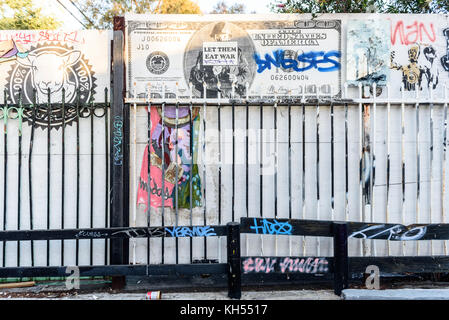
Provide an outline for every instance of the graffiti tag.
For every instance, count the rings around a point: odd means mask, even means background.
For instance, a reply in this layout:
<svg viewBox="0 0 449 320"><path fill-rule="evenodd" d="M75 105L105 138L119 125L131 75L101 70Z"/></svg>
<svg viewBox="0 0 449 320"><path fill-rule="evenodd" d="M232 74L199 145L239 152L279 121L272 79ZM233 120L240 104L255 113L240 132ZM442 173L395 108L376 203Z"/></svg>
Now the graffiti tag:
<svg viewBox="0 0 449 320"><path fill-rule="evenodd" d="M186 237L205 236L203 237L211 236L215 236L216 234L213 227L209 226L197 226L193 227L169 227L165 228L165 231L172 235L174 237Z"/></svg>
<svg viewBox="0 0 449 320"><path fill-rule="evenodd" d="M271 70L271 66L287 70L291 69L298 72L303 72L314 68L321 72L328 72L335 71L340 69L340 63L336 60L332 59L333 57L340 58L342 54L338 51L332 50L327 52L321 51L312 51L299 54L296 59L290 58L286 58L284 50L280 49L272 52L272 55L266 53L263 60L258 53L254 53L254 58L258 66L257 72L262 73L265 69Z"/></svg>
<svg viewBox="0 0 449 320"><path fill-rule="evenodd" d="M80 231L74 236L77 238L81 238L85 237L92 238L100 238L107 235L106 233L103 233L95 231Z"/></svg>
<svg viewBox="0 0 449 320"><path fill-rule="evenodd" d="M123 163L123 154L122 147L123 135L122 131L123 123L122 118L119 116L115 116L115 118L113 124L113 137L114 161L114 165L122 165Z"/></svg>
<svg viewBox="0 0 449 320"><path fill-rule="evenodd" d="M243 261L243 269L244 273L248 273L252 272L259 273L269 273L275 270L275 265L277 262L277 258L264 258L260 257L262 258L248 258L244 260Z"/></svg>
<svg viewBox="0 0 449 320"><path fill-rule="evenodd" d="M278 271L282 273L290 272L311 274L322 273L327 273L329 270L327 259L314 257L295 258L289 257L278 258L266 257L256 257L258 258L248 257L243 260L242 265L244 273L268 273Z"/></svg>
<svg viewBox="0 0 449 320"><path fill-rule="evenodd" d="M261 222L261 225L259 225L257 220L258 219L254 218L254 225L250 226L250 230L251 229L255 230L257 234L261 233L262 234L266 234L291 235L292 229L292 225L288 222L280 222L274 219L272 220L263 219Z"/></svg>
<svg viewBox="0 0 449 320"><path fill-rule="evenodd" d="M394 45L396 42L396 38L399 33L399 40L400 44L404 45L408 45L413 44L417 42L423 42L424 35L426 35L427 39L434 43L436 39L436 35L433 23L430 23L427 29L423 22L414 21L412 24L405 26L403 20L397 22L395 26L392 24L391 39L391 43Z"/></svg>
<svg viewBox="0 0 449 320"><path fill-rule="evenodd" d="M280 269L282 273L286 272L288 270L289 272L310 273L314 274L317 273L324 273L328 272L328 263L327 259L323 258L314 258L310 257L305 259L306 258L295 258L285 257L280 263Z"/></svg>
<svg viewBox="0 0 449 320"><path fill-rule="evenodd" d="M120 234L124 234L125 236L129 238L148 237L161 237L165 236L165 232L163 228L160 228L156 227L154 228L132 228L118 231L111 234L112 236Z"/></svg>
<svg viewBox="0 0 449 320"><path fill-rule="evenodd" d="M386 227L386 226L382 224L380 225L376 225L370 226L358 231L353 232L349 237L351 238L372 239L397 240L407 241L408 240L418 240L422 238L426 233L427 229L425 226L420 227L416 227L409 229L402 225L395 225L390 227Z"/></svg>

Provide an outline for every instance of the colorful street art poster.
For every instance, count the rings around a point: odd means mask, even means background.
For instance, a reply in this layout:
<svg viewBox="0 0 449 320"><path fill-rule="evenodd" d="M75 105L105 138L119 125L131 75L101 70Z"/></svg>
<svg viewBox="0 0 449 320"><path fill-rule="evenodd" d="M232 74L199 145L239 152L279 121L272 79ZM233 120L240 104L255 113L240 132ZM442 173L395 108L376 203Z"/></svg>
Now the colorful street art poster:
<svg viewBox="0 0 449 320"><path fill-rule="evenodd" d="M390 20L349 20L346 25L347 35L347 61L346 63L347 81L349 85L357 85L360 83L363 85L371 85L374 83L381 86L387 84L389 80L390 58Z"/></svg>
<svg viewBox="0 0 449 320"><path fill-rule="evenodd" d="M242 99L256 97L279 96L301 97L305 95L314 96L318 93L337 96L342 86L341 65L341 20L310 20L298 19L297 15L203 15L136 15L130 14L125 16L127 42L126 53L128 78L127 83L128 98L146 98L148 84L151 83L151 94L159 98L179 98Z"/></svg>
<svg viewBox="0 0 449 320"><path fill-rule="evenodd" d="M150 168L148 158L148 144L146 147L143 156L137 198L137 205L144 205L148 210L148 191L150 191L151 207L190 208L190 204L194 207L201 206L201 182L198 170L197 157L198 138L200 118L198 108L193 108L191 116L189 107L178 107L178 123L176 127L176 106L166 106L164 110L164 119L162 119L162 107L151 107L151 125ZM150 183L148 183L148 171L150 171ZM191 151L191 144L194 145ZM176 187L178 192L176 196Z"/></svg>

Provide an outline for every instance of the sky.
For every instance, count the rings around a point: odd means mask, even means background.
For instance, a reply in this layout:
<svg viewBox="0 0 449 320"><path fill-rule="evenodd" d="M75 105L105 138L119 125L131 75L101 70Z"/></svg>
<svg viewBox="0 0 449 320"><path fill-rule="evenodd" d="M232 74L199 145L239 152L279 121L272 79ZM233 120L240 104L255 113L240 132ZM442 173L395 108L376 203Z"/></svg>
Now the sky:
<svg viewBox="0 0 449 320"><path fill-rule="evenodd" d="M54 15L63 21L62 29L83 29L83 26L61 5L63 5L75 15L82 21L81 17L82 17L81 13L72 5L70 0L59 0L62 4L59 4L57 0L34 0L36 6L40 6L45 14ZM236 3L244 3L247 13L269 13L269 4L274 0L244 0L246 1L224 0L229 5ZM219 0L192 0L199 5L203 13L207 13L212 11L213 7Z"/></svg>

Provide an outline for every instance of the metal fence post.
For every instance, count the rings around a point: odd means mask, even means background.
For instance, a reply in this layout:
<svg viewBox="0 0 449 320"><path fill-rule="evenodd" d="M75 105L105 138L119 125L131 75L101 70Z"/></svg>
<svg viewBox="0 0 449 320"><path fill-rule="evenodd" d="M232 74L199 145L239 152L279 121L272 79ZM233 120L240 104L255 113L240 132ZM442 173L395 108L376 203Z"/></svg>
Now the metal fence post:
<svg viewBox="0 0 449 320"><path fill-rule="evenodd" d="M236 222L228 222L227 225L227 252L228 274L228 295L230 298L237 299L241 299L241 267L240 244L240 224Z"/></svg>
<svg viewBox="0 0 449 320"><path fill-rule="evenodd" d="M348 287L349 268L348 263L348 227L347 223L339 222L335 222L332 224L334 255L334 290L335 294L341 296L342 290Z"/></svg>
<svg viewBox="0 0 449 320"><path fill-rule="evenodd" d="M111 185L110 206L110 227L122 227L127 226L127 212L128 214L127 199L128 194L126 186L128 185L127 176L128 164L128 156L126 144L127 130L124 102L125 83L124 76L124 17L114 17L113 53L113 66L112 71L113 83L110 125L111 129L110 146L110 181ZM126 248L127 241L124 239L110 239L110 264L114 265L127 264ZM112 277L112 289L122 289L125 284L125 277L121 276L119 277Z"/></svg>

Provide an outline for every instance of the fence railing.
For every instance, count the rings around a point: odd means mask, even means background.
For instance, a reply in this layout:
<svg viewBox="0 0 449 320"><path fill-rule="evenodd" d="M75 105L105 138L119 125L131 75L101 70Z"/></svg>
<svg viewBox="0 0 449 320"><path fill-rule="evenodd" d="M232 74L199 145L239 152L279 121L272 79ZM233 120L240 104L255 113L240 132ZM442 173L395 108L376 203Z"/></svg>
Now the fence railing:
<svg viewBox="0 0 449 320"><path fill-rule="evenodd" d="M364 274L369 266L374 265L378 267L381 273L396 273L400 274L413 273L449 272L449 258L445 256L441 257L348 257L348 238L363 239L367 238L392 241L416 241L429 239L444 240L449 238L448 225L417 225L411 226L376 224L363 224L356 222L347 222L252 218L241 218L240 223L231 222L224 226L190 226L168 227L112 228L41 230L0 231L0 241L19 241L69 239L154 238L188 238L204 236L204 230L208 230L208 237L227 236L227 263L119 265L78 266L79 276L153 276L175 274L179 276L191 276L203 273L210 274L226 275L228 280L228 297L240 299L243 286L249 283L247 276L251 274L263 275L265 281L278 273L288 277L281 283L288 283L289 276L297 274L304 275L303 283L306 283L315 277L332 274L334 292L340 296L343 289L348 288L350 280L356 275ZM242 256L240 240L244 233L261 234L275 236L304 236L308 235L333 238L333 257L301 256ZM0 277L68 276L68 266L58 266L36 267L29 266L25 267L0 267Z"/></svg>

